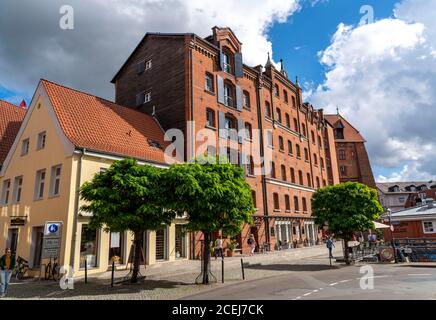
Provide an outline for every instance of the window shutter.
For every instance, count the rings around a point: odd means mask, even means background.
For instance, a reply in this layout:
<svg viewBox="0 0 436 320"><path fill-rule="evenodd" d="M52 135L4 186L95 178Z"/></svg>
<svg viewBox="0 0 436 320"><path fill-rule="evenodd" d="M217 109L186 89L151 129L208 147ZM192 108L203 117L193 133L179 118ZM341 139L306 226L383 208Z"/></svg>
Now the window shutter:
<svg viewBox="0 0 436 320"><path fill-rule="evenodd" d="M223 78L218 75L217 76L217 94L218 102L224 104L224 82Z"/></svg>
<svg viewBox="0 0 436 320"><path fill-rule="evenodd" d="M240 53L235 53L234 57L235 59L235 76L238 78L243 78L243 65L242 54Z"/></svg>
<svg viewBox="0 0 436 320"><path fill-rule="evenodd" d="M238 160L239 154L238 156L238 151L234 149L230 149L230 159L231 163L237 165L239 158Z"/></svg>
<svg viewBox="0 0 436 320"><path fill-rule="evenodd" d="M137 74L140 74L145 71L145 61L142 61L138 63L137 66Z"/></svg>
<svg viewBox="0 0 436 320"><path fill-rule="evenodd" d="M244 174L245 176L246 172L246 158L244 154L244 153L240 152L242 153L239 153L239 165L243 168Z"/></svg>
<svg viewBox="0 0 436 320"><path fill-rule="evenodd" d="M242 98L242 92L241 87L237 85L236 88L236 101L237 109L238 111L242 111L242 107L243 103Z"/></svg>
<svg viewBox="0 0 436 320"><path fill-rule="evenodd" d="M243 119L238 119L238 142L242 144L244 142L245 136L245 124Z"/></svg>
<svg viewBox="0 0 436 320"><path fill-rule="evenodd" d="M219 112L219 124L218 122L219 128L219 137L222 138L227 139L227 133L228 133L226 128L225 127L225 113L221 112Z"/></svg>
<svg viewBox="0 0 436 320"><path fill-rule="evenodd" d="M227 159L227 148L225 147L220 147L219 149L219 153L220 161L224 160L222 159Z"/></svg>
<svg viewBox="0 0 436 320"><path fill-rule="evenodd" d="M224 59L223 52L221 47L220 45L219 56L219 66L221 71L225 70L224 69Z"/></svg>

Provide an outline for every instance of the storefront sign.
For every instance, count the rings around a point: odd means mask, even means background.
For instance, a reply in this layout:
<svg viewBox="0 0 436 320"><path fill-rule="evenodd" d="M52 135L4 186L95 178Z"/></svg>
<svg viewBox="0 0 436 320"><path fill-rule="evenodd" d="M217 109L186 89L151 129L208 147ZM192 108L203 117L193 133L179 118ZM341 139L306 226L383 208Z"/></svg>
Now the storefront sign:
<svg viewBox="0 0 436 320"><path fill-rule="evenodd" d="M110 248L119 248L120 246L120 233L118 232L115 232L111 233L111 239Z"/></svg>
<svg viewBox="0 0 436 320"><path fill-rule="evenodd" d="M23 216L25 217L15 217L11 218L11 222L10 225L13 226L24 226L27 220L27 216Z"/></svg>

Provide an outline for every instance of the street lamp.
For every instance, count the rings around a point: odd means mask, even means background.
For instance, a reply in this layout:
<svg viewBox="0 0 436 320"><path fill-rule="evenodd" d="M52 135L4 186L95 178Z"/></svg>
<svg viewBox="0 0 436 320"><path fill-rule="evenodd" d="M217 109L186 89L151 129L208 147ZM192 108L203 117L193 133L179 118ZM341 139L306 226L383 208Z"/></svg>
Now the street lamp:
<svg viewBox="0 0 436 320"><path fill-rule="evenodd" d="M388 208L387 211L390 227L391 239L391 243L393 251L395 261L396 265L398 262L396 253L395 248L393 232L392 228L393 229L391 221L391 217L392 213L391 209Z"/></svg>

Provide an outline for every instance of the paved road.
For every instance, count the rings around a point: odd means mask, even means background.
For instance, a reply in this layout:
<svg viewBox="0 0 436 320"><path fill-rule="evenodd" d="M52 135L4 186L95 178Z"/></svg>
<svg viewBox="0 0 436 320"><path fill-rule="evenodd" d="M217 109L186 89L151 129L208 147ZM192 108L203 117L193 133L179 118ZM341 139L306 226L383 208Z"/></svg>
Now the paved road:
<svg viewBox="0 0 436 320"><path fill-rule="evenodd" d="M183 299L243 299L302 300L317 299L362 300L372 299L379 300L383 299L396 300L436 300L436 266L423 264L417 265L391 265L370 264L374 271L372 275L365 272L368 278L361 280L364 273L360 273L362 265L334 267L330 268L322 264L309 266L287 265L250 266L250 268L276 268L293 270L288 273L263 279L250 281L216 289L207 292L186 297ZM360 283L370 285L373 280L373 289L362 289Z"/></svg>

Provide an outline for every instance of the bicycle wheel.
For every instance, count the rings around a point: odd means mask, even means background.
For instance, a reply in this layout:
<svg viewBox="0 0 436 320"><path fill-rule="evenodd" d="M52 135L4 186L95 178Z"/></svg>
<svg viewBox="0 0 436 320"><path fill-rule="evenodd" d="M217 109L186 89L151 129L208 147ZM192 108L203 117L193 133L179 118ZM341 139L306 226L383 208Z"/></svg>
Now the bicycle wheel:
<svg viewBox="0 0 436 320"><path fill-rule="evenodd" d="M60 273L60 266L57 264L55 264L53 268L52 277L53 275L53 280L57 281L61 278Z"/></svg>

